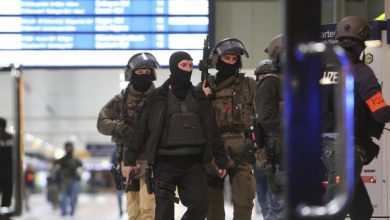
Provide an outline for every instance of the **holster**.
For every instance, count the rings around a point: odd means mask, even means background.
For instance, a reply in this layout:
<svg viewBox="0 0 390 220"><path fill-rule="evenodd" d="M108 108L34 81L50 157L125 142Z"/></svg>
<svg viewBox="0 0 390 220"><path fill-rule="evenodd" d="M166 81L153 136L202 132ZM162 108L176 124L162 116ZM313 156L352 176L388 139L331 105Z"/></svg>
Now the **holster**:
<svg viewBox="0 0 390 220"><path fill-rule="evenodd" d="M150 166L145 169L145 182L147 189L148 194L153 194L154 192L154 182L153 173L152 166L151 168Z"/></svg>
<svg viewBox="0 0 390 220"><path fill-rule="evenodd" d="M121 171L120 165L115 166L113 165L110 170L112 175L114 179L115 187L119 191L124 189L124 180Z"/></svg>
<svg viewBox="0 0 390 220"><path fill-rule="evenodd" d="M179 204L180 199L176 197L175 194L176 187L174 185L167 183L163 181L158 181L158 190L156 190L156 196L163 197L164 197L167 199L171 200L171 201L176 203Z"/></svg>
<svg viewBox="0 0 390 220"><path fill-rule="evenodd" d="M140 180L138 179L134 179L127 185L126 192L128 191L135 192L141 191L140 190Z"/></svg>

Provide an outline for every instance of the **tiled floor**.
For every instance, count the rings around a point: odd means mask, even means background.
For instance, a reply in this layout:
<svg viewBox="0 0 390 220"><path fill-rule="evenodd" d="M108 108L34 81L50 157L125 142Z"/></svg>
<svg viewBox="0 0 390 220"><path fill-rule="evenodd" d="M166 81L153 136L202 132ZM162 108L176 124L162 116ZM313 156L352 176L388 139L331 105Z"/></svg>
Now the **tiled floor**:
<svg viewBox="0 0 390 220"><path fill-rule="evenodd" d="M61 217L58 208L57 210L53 210L49 203L46 201L46 197L42 194L35 194L31 195L30 202L31 210L28 212L24 212L22 216L12 218L15 220L127 220L127 216L126 214L119 218L119 211L115 193L106 193L104 194L98 194L94 196L87 194L80 194L77 212L74 216L69 216ZM181 205L177 205L175 212L176 216L175 219L180 219L186 208ZM232 219L232 215L233 211L231 205L227 204L225 205L226 219L228 220ZM253 214L253 220L260 220L262 219L258 213L258 209L254 209Z"/></svg>

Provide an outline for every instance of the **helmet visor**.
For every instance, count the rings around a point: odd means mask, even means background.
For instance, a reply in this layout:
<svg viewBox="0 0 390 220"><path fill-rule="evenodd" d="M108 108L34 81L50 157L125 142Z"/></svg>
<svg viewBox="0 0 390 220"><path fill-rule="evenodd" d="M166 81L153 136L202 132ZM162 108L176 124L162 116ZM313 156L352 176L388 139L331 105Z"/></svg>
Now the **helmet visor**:
<svg viewBox="0 0 390 220"><path fill-rule="evenodd" d="M152 54L148 53L140 53L135 55L129 60L128 67L133 70L143 67L146 68L160 68L160 66L158 62L154 56Z"/></svg>
<svg viewBox="0 0 390 220"><path fill-rule="evenodd" d="M222 42L221 43L221 44L216 47L215 52L219 55L221 55L225 53L235 53L241 55L245 54L247 58L249 55L244 46L240 41L232 39L233 40L229 40Z"/></svg>

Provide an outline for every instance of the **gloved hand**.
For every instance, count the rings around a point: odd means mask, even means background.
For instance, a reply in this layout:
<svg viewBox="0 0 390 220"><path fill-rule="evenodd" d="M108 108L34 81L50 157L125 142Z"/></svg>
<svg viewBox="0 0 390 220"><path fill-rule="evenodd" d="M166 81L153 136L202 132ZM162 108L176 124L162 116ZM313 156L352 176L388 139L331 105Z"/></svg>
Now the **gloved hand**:
<svg viewBox="0 0 390 220"><path fill-rule="evenodd" d="M127 124L123 122L118 122L118 123L115 127L114 132L118 135L123 138L129 136L133 131L133 129Z"/></svg>

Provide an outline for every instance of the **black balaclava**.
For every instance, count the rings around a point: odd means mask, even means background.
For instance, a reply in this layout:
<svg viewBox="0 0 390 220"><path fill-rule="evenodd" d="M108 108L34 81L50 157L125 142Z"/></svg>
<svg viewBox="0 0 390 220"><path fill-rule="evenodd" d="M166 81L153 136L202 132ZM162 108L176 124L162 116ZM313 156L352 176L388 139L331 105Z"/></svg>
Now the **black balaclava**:
<svg viewBox="0 0 390 220"><path fill-rule="evenodd" d="M131 82L135 90L143 93L147 91L151 85L153 80L153 76L152 73L148 74L141 74L143 75L135 74L134 71L131 77Z"/></svg>
<svg viewBox="0 0 390 220"><path fill-rule="evenodd" d="M216 68L218 71L216 75L216 84L218 84L224 81L232 76L237 73L238 73L240 66L240 60L239 58L235 64L228 64L221 60L220 56L216 64Z"/></svg>
<svg viewBox="0 0 390 220"><path fill-rule="evenodd" d="M191 56L187 53L182 51L179 51L172 54L169 61L169 66L171 74L170 77L171 85L173 94L178 98L182 100L186 97L188 90L191 86L192 85L190 79L191 79L192 71L188 72L188 71L181 70L178 66L179 63L183 60L193 60Z"/></svg>
<svg viewBox="0 0 390 220"><path fill-rule="evenodd" d="M352 63L355 63L360 61L360 56L363 51L364 51L365 47L364 42L350 38L340 38L338 42L339 46L343 48L346 51L349 58Z"/></svg>

